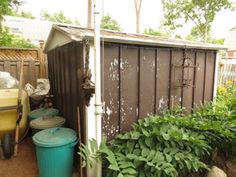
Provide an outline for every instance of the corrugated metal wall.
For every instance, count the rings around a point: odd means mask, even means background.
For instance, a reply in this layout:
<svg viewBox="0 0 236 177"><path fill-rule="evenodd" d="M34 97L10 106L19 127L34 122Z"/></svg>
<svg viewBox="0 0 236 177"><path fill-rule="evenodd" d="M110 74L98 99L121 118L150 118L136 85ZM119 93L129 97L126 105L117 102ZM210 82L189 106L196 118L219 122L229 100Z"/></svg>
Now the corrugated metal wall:
<svg viewBox="0 0 236 177"><path fill-rule="evenodd" d="M198 64L198 68L193 69L188 73L191 80L191 84L196 85L196 87L175 87L176 81L182 77L183 72L180 70L175 70L173 66L182 62L185 49L142 46L106 43L104 49L104 59L102 68L103 84L103 98L105 102L105 113L102 124L103 134L112 139L117 133L129 130L131 129L131 124L142 118L151 115L157 114L162 110L177 104L186 107L190 110L196 104L198 104L204 100L207 101L213 99L214 75L214 69L215 65L216 51L202 50L194 50L186 49L186 55L192 60L194 64ZM49 75L53 92L56 100L56 105L60 110L63 116L67 117L67 122L70 128L77 129L77 115L76 106L80 105L81 128L85 139L85 131L84 94L81 87L84 70L84 48L82 44L74 42L55 49L48 53Z"/></svg>
<svg viewBox="0 0 236 177"><path fill-rule="evenodd" d="M61 115L65 117L67 125L72 129L77 130L78 123L77 120L77 105L80 109L81 125L81 131L86 133L85 126L85 120L83 119L84 115L84 97L81 86L82 82L84 65L83 58L83 46L79 43L70 43L70 44L57 48L53 50L48 53L48 63L49 77L51 86L51 90L54 95L55 103L56 107L59 108ZM84 141L85 137L82 137Z"/></svg>
<svg viewBox="0 0 236 177"><path fill-rule="evenodd" d="M214 69L215 65L216 51L192 50L186 48L186 54L193 62L193 64L198 64L199 68L191 69L189 71L189 78L191 79L192 85L196 85L196 87L175 87L176 81L182 77L183 72L180 70L174 69L173 65L177 65L182 62L184 55L184 49L141 46L137 46L116 44L106 44L104 50L104 67L103 65L104 77L104 99L106 104L105 109L106 113L103 119L103 132L109 139L113 138L117 133L129 130L131 129L131 124L139 119L152 115L157 114L162 110L170 107L174 105L180 105L191 110L194 104L198 104L204 100L207 101L212 100L213 96L214 78Z"/></svg>

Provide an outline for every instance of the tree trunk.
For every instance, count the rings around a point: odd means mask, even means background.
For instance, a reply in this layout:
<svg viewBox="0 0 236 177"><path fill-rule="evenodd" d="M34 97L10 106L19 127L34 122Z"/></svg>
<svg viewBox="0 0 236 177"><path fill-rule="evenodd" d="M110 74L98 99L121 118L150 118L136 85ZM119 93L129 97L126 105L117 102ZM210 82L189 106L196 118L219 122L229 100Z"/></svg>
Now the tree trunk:
<svg viewBox="0 0 236 177"><path fill-rule="evenodd" d="M135 5L136 19L136 33L140 33L141 29L140 31L140 22L141 10L142 0L134 0Z"/></svg>
<svg viewBox="0 0 236 177"><path fill-rule="evenodd" d="M94 4L94 1L92 0L88 0L88 7L87 22L87 28L93 28L93 12L94 6L93 8Z"/></svg>

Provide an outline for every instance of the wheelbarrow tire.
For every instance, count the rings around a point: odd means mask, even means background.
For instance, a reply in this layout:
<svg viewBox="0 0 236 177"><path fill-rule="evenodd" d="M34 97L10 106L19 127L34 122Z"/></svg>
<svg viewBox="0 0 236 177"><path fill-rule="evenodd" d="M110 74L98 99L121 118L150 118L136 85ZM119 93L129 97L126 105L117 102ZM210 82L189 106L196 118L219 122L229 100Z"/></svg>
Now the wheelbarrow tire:
<svg viewBox="0 0 236 177"><path fill-rule="evenodd" d="M5 134L3 138L3 142L2 146L3 152L5 158L8 159L13 155L13 148L12 141L12 137L10 133L6 133L8 134Z"/></svg>

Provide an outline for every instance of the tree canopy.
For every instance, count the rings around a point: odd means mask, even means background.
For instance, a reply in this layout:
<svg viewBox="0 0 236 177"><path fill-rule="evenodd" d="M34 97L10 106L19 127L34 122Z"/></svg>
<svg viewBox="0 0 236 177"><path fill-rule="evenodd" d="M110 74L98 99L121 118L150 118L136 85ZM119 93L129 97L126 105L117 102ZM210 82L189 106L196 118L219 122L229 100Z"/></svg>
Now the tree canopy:
<svg viewBox="0 0 236 177"><path fill-rule="evenodd" d="M233 10L234 8L234 3L230 0L162 0L164 11L165 20L165 24L173 29L175 29L179 27L183 27L183 25L186 25L186 22L192 22L194 25L193 30L192 28L191 34L198 40L200 40L206 42L209 36L211 29L211 25L214 20L216 15L220 10L225 9Z"/></svg>
<svg viewBox="0 0 236 177"><path fill-rule="evenodd" d="M120 25L116 20L112 18L110 14L109 14L107 15L106 15L102 17L101 26L102 29L108 29L116 31L121 31L121 29Z"/></svg>
<svg viewBox="0 0 236 177"><path fill-rule="evenodd" d="M1 32L0 33L0 46L9 47L26 48L35 48L36 46L29 41L24 39L23 38L12 34L8 32L9 31L5 28L2 28Z"/></svg>
<svg viewBox="0 0 236 177"><path fill-rule="evenodd" d="M10 15L15 12L16 13L14 6L15 7L20 6L21 2L20 0L0 0L0 46L9 47L27 48L32 48L37 47L30 42L20 37L9 33L8 29L2 26L3 16L6 15ZM21 15L25 15L27 14L23 14Z"/></svg>
<svg viewBox="0 0 236 177"><path fill-rule="evenodd" d="M144 30L144 34L156 36L162 36L163 35L162 32L158 31L160 30L155 30L152 28L147 28Z"/></svg>
<svg viewBox="0 0 236 177"><path fill-rule="evenodd" d="M41 20L44 20L54 22L62 23L73 24L78 25L80 24L78 20L71 20L69 17L65 16L63 12L61 11L56 12L52 14L49 14L46 10L42 10L40 16L41 14Z"/></svg>
<svg viewBox="0 0 236 177"><path fill-rule="evenodd" d="M3 20L3 16L7 14L11 13L13 8L18 6L22 3L21 2L20 0L0 0L0 29L1 27L1 23Z"/></svg>
<svg viewBox="0 0 236 177"><path fill-rule="evenodd" d="M19 12L15 10L13 10L6 15L8 15L17 17L21 17L29 19L36 19L36 18L32 13L28 12L21 11Z"/></svg>

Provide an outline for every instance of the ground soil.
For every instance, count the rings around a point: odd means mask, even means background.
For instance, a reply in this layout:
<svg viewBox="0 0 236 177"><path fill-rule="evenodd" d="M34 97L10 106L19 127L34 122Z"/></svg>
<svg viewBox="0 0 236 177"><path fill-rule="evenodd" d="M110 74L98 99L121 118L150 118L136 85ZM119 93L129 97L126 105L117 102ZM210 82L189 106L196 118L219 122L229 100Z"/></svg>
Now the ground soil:
<svg viewBox="0 0 236 177"><path fill-rule="evenodd" d="M236 177L236 162L233 162L225 159L225 157L221 154L219 157L218 155L214 161L214 165L222 169L227 175L227 177Z"/></svg>
<svg viewBox="0 0 236 177"><path fill-rule="evenodd" d="M0 177L38 177L38 169L36 159L35 150L34 145L31 138L29 137L27 137L19 146L19 152L17 156L9 159L3 159L3 156L1 152L0 167Z"/></svg>
<svg viewBox="0 0 236 177"><path fill-rule="evenodd" d="M36 157L35 150L35 146L33 143L31 136L30 135L25 138L25 139L19 146L19 152L17 156L9 159L3 159L3 156L0 147L0 177L39 177L38 172L37 162ZM75 169L72 177L78 177L78 173Z"/></svg>
<svg viewBox="0 0 236 177"><path fill-rule="evenodd" d="M227 177L236 177L236 162L232 162L232 161L226 159L223 154L221 154L217 156L216 157L213 161L212 164L212 166L216 166L224 171L227 175ZM186 177L206 177L207 175L207 173L193 173L191 174L190 174Z"/></svg>

